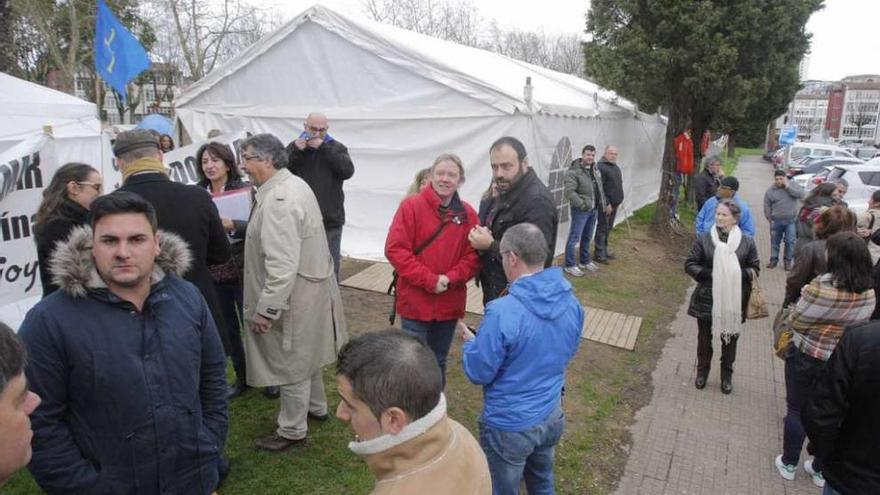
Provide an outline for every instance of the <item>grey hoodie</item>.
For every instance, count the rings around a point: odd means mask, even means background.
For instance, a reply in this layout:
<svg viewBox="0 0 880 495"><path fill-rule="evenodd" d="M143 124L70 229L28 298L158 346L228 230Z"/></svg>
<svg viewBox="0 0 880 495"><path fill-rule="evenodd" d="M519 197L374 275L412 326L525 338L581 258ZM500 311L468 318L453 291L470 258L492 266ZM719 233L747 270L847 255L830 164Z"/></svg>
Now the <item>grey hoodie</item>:
<svg viewBox="0 0 880 495"><path fill-rule="evenodd" d="M773 184L764 195L764 215L770 222L787 223L794 222L800 208L800 201L804 196L804 190L794 182L789 182L786 188L778 188Z"/></svg>

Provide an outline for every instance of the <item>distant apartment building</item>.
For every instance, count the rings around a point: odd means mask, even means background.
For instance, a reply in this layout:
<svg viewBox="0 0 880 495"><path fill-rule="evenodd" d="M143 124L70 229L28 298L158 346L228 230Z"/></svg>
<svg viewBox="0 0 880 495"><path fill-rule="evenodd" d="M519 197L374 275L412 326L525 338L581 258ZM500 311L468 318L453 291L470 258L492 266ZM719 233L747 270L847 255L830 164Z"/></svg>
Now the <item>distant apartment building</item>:
<svg viewBox="0 0 880 495"><path fill-rule="evenodd" d="M857 75L847 77L838 82L820 81L804 81L802 89L797 92L786 113L779 117L771 128L775 127L777 135L780 128L787 125L798 125L798 139L817 142L844 139L860 139L867 144L877 143L880 139L877 130L878 121L880 121L880 75Z"/></svg>
<svg viewBox="0 0 880 495"><path fill-rule="evenodd" d="M784 124L791 125L797 125L799 138L807 140L814 140L823 139L826 134L826 120L828 116L829 96L832 84L824 81L805 81L802 89L797 92L783 120Z"/></svg>
<svg viewBox="0 0 880 495"><path fill-rule="evenodd" d="M876 143L878 139L877 130L877 124L880 117L880 75L861 75L844 78L842 81L846 88L843 105L840 128L840 138L859 139L867 143Z"/></svg>
<svg viewBox="0 0 880 495"><path fill-rule="evenodd" d="M806 54L801 60L798 66L799 81L804 81L807 79L807 75L809 71L810 59Z"/></svg>
<svg viewBox="0 0 880 495"><path fill-rule="evenodd" d="M115 94L105 82L101 81L102 86L103 103L101 107L103 120L112 125L137 123L146 115L153 113L163 114L171 118L173 114L172 104L174 97L178 94L183 83L183 77L181 72L176 66L169 64L154 62L148 72L140 78L140 82L130 86L128 98L133 103L136 99L138 104L131 108L126 105L121 114ZM94 93L94 81L89 73L81 72L77 77L75 83L75 96L92 101Z"/></svg>
<svg viewBox="0 0 880 495"><path fill-rule="evenodd" d="M826 135L837 140L840 136L841 118L842 120L845 92L845 86L840 83L834 83L830 89L828 97L828 109L825 121L825 127Z"/></svg>

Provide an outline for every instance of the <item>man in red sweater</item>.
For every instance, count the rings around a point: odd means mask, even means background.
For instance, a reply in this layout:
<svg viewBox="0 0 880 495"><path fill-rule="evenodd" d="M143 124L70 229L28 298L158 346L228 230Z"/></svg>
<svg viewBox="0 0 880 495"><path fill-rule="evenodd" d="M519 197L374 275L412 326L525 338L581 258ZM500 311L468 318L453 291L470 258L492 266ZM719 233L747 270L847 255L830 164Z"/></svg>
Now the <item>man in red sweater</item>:
<svg viewBox="0 0 880 495"><path fill-rule="evenodd" d="M460 199L457 190L464 181L464 169L460 159L454 154L444 154L437 158L431 168L431 182L419 193L404 199L395 215L386 240L385 255L398 274L396 311L401 317L401 327L425 342L435 355L445 380L446 360L458 320L464 316L466 301L466 283L479 272L480 258L468 240L468 234L478 223L477 214L470 205Z"/></svg>

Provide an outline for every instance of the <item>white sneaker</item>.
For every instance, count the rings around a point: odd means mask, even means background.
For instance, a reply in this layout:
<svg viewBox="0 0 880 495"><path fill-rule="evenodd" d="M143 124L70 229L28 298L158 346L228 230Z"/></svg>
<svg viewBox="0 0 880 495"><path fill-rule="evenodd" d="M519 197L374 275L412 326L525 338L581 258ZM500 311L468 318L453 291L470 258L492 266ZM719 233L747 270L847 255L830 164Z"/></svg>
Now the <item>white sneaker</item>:
<svg viewBox="0 0 880 495"><path fill-rule="evenodd" d="M825 479L821 472L816 472L813 468L813 458L804 462L804 469L811 477L812 482L819 488L824 488L825 484Z"/></svg>
<svg viewBox="0 0 880 495"><path fill-rule="evenodd" d="M576 266L566 266L568 267L564 267L564 272L572 276L577 277L583 277L584 273L581 269Z"/></svg>
<svg viewBox="0 0 880 495"><path fill-rule="evenodd" d="M578 266L582 271L587 270L585 271L595 272L600 270L599 266L594 263L593 261L590 262L586 264L579 264Z"/></svg>
<svg viewBox="0 0 880 495"><path fill-rule="evenodd" d="M792 481L795 479L795 475L797 468L795 465L790 465L784 464L782 458L781 454L775 458L775 466L782 477L787 480Z"/></svg>

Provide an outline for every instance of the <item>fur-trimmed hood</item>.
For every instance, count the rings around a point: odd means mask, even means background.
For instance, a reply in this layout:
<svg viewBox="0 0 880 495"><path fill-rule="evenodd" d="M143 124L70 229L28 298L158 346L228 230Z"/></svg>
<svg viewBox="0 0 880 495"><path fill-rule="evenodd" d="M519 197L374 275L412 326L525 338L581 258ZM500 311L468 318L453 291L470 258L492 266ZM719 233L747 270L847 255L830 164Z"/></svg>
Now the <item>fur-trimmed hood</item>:
<svg viewBox="0 0 880 495"><path fill-rule="evenodd" d="M90 226L81 226L73 229L66 241L57 243L49 264L52 280L63 291L74 297L84 297L89 289L107 288L106 284L97 272L92 254L93 233ZM160 254L156 257L152 278L152 284L158 283L168 272L182 277L192 264L192 257L188 244L179 236L173 233L160 230Z"/></svg>

